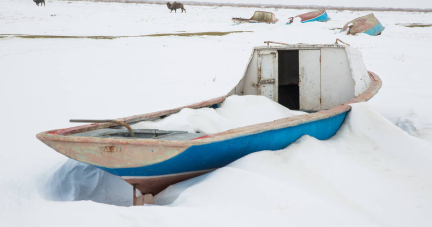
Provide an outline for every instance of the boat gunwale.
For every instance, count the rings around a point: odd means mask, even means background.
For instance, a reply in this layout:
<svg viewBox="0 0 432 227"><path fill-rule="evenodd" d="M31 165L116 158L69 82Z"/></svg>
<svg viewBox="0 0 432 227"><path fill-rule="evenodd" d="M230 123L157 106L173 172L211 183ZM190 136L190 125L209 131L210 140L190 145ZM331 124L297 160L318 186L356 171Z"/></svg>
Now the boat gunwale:
<svg viewBox="0 0 432 227"><path fill-rule="evenodd" d="M280 129L329 118L351 110L351 104L367 101L375 95L382 86L382 81L375 73L368 71L371 81L368 88L358 96L340 105L334 107L328 110L323 110L313 113L280 119L270 122L261 123L237 128L225 131L219 133L211 134L191 140L176 141L168 140L140 139L104 138L91 137L69 136L68 135L80 132L115 126L117 124L107 123L93 124L85 125L64 129L46 131L36 134L37 138L42 141L48 140L53 141L80 143L108 144L119 145L136 145L155 146L178 147L187 147L215 142L242 136L260 133L262 132ZM127 123L136 122L144 120L150 120L149 116L156 117L161 116L171 112L175 113L184 108L200 108L205 106L209 106L210 103L219 101L223 102L227 96L223 96L217 98L187 106L169 110L150 113L148 114L136 115L129 117L116 119Z"/></svg>
<svg viewBox="0 0 432 227"><path fill-rule="evenodd" d="M129 117L114 119L117 121L123 122L128 124L135 123L140 121L151 120L156 119L162 116L167 115L173 114L178 112L182 109L187 108L195 109L209 106L223 102L226 98L226 96L223 96L215 98L209 100L189 105L172 109L154 112L145 114L135 115ZM65 136L78 133L99 129L102 129L117 126L119 125L116 123L108 122L106 123L96 123L77 126L64 129L59 129L47 131L48 134L59 135Z"/></svg>

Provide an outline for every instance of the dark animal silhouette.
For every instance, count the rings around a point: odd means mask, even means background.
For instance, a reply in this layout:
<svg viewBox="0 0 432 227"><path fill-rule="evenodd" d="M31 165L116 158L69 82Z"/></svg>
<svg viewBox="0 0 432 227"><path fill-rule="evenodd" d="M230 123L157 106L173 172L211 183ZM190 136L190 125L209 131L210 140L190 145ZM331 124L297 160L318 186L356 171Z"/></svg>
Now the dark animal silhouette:
<svg viewBox="0 0 432 227"><path fill-rule="evenodd" d="M44 7L45 7L45 0L32 0L37 4L35 5L39 6L39 3L41 7L43 3Z"/></svg>
<svg viewBox="0 0 432 227"><path fill-rule="evenodd" d="M184 9L184 7L182 3L179 3L175 2L171 4L172 3L167 2L167 7L171 10L170 14L174 9L175 13L177 9L181 9L183 14L183 9L186 14L186 9Z"/></svg>

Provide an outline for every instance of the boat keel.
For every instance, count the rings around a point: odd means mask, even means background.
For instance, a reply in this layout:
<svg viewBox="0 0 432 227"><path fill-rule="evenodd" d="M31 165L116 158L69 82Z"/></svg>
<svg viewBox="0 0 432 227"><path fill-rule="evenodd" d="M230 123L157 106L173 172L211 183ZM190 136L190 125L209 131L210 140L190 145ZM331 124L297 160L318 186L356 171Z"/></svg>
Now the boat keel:
<svg viewBox="0 0 432 227"><path fill-rule="evenodd" d="M148 193L148 194L141 195L137 197L136 194L136 192L138 184L133 184L133 206L143 206L145 204L154 204L154 201L153 194Z"/></svg>

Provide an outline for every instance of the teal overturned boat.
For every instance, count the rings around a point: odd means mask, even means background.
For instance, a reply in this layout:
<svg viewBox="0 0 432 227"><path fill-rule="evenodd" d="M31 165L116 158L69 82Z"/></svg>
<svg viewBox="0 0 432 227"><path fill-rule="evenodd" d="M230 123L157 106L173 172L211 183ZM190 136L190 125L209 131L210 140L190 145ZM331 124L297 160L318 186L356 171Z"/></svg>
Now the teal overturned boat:
<svg viewBox="0 0 432 227"><path fill-rule="evenodd" d="M321 9L323 10L319 10L298 15L294 17L290 17L288 22L285 24L288 25L292 23L293 23L295 17L297 17L301 18L301 23L314 22L325 22L331 19L328 15L325 9Z"/></svg>
<svg viewBox="0 0 432 227"><path fill-rule="evenodd" d="M347 32L348 35L354 35L360 33L364 33L373 36L381 35L382 32L385 28L378 20L374 15L373 13L366 15L355 19L345 24L341 31L342 32Z"/></svg>

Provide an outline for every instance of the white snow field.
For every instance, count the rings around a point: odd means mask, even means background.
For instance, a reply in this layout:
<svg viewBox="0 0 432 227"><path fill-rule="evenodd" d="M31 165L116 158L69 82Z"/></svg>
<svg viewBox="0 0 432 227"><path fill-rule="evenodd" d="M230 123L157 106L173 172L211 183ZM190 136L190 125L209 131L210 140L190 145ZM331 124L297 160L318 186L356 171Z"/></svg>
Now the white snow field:
<svg viewBox="0 0 432 227"><path fill-rule="evenodd" d="M317 6L356 7L383 8L393 8L416 9L432 9L432 2L425 0L398 1L384 0L367 0L357 1L335 0L307 0L297 1L275 0L268 0L264 1L260 0L188 0L186 1L182 1L180 2L203 3L211 4L220 3L228 3L238 5L246 4L247 5L268 5L297 6ZM165 0L134 0L137 1L145 1L160 2L165 3Z"/></svg>
<svg viewBox="0 0 432 227"><path fill-rule="evenodd" d="M338 31L346 22L370 12L328 11L330 22L285 25L288 18L309 10L264 9L275 13L280 22L275 24L246 24L233 26L231 17L250 17L257 8L185 6L188 13L170 13L165 5L62 1L46 0L46 7L38 7L30 0L0 0L0 115L3 122L0 132L0 226L238 226L425 226L432 226L432 109L431 74L432 27L404 27L400 23L432 23L432 13L373 12L386 28L381 36L373 37L363 34L348 37ZM35 134L42 131L73 126L68 119L111 119L176 107L226 95L242 76L253 46L263 45L267 40L289 43L331 44L337 37L362 52L367 69L379 75L383 81L383 88L367 103L355 104L338 133L329 140L321 141L305 136L283 150L256 152L213 172L169 187L155 197L155 205L132 207L132 187L118 178L95 168L66 158L37 140ZM413 3L412 8L428 7L429 1L407 1ZM179 34L213 32L206 35L165 36L160 34L174 33ZM216 32L245 31L219 36ZM234 110L224 114L232 116L242 111ZM219 125L210 125L207 130L216 130ZM328 5L343 4L336 1L328 1Z"/></svg>

